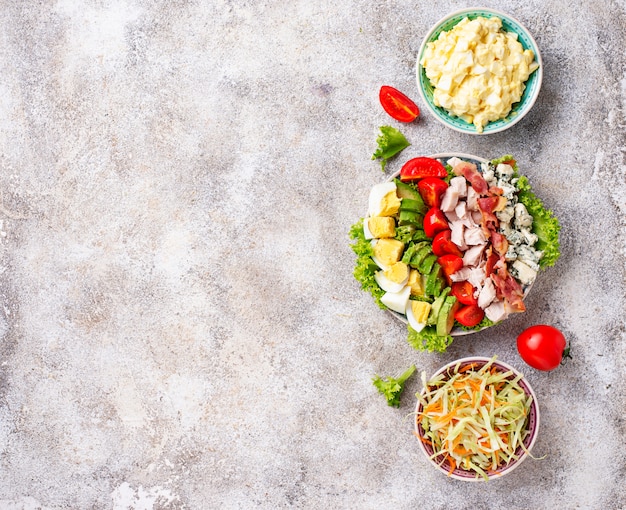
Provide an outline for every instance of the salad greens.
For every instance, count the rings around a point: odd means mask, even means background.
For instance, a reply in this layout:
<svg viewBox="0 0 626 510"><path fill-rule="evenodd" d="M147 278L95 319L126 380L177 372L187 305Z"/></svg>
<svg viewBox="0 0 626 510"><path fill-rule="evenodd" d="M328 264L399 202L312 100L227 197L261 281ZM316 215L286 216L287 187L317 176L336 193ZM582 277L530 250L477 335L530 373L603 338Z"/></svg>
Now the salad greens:
<svg viewBox="0 0 626 510"><path fill-rule="evenodd" d="M418 332L409 325L407 325L408 331L407 342L415 349L420 351L437 352L445 352L448 346L452 343L453 339L452 335L439 336L437 333L435 328L427 327Z"/></svg>
<svg viewBox="0 0 626 510"><path fill-rule="evenodd" d="M398 130L390 126L382 126L379 128L381 133L377 139L377 143L378 147L372 156L372 160L380 159L382 171L384 172L387 161L410 145L410 144L404 135Z"/></svg>
<svg viewBox="0 0 626 510"><path fill-rule="evenodd" d="M400 407L400 398L406 382L416 370L415 365L411 365L406 371L397 378L389 377L384 378L384 379L377 375L373 379L373 383L380 393L384 395L389 406L396 407Z"/></svg>
<svg viewBox="0 0 626 510"><path fill-rule="evenodd" d="M365 239L363 228L363 217L358 222L351 227L349 236L356 241L351 246L357 257L356 263L353 273L355 279L361 283L361 288L371 294L380 308L385 309L387 308L380 300L385 293L376 282L374 276L379 269L372 259L373 249L370 241Z"/></svg>

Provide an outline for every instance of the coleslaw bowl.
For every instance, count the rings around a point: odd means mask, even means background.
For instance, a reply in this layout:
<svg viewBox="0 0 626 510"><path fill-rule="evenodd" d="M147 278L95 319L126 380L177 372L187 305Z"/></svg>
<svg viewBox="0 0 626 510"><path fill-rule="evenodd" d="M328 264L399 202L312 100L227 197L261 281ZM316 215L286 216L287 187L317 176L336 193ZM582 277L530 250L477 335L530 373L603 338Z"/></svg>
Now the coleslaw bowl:
<svg viewBox="0 0 626 510"><path fill-rule="evenodd" d="M419 447L430 463L439 471L449 477L457 480L475 482L500 478L516 469L530 454L537 438L540 421L540 412L536 396L531 386L519 371L510 365L494 358L480 357L466 357L448 363L435 372L428 381L438 378L447 381L456 374L471 370L478 371L489 363L489 368L504 376L505 380L516 383L530 400L522 431L525 436L515 451L513 458L507 462L500 462L496 469L490 469L482 477L475 471L464 469L453 463L445 456L441 454L437 455L431 441L427 437L427 433L422 424L421 417L425 414L422 400L418 398L415 415L414 432L418 439ZM427 383L420 394L423 400L429 389Z"/></svg>
<svg viewBox="0 0 626 510"><path fill-rule="evenodd" d="M424 104L437 121L450 128L462 133L475 135L496 133L510 128L522 119L531 109L535 103L541 87L543 72L543 67L538 45L528 30L516 19L500 11L487 8L467 8L450 13L437 22L429 31L423 40L417 55L416 74L418 90ZM513 105L511 110L506 118L490 122L485 125L481 134L476 127L462 119L451 114L444 108L435 104L433 97L433 87L421 62L428 43L434 42L442 33L450 30L467 16L470 20L479 17L489 18L496 17L502 19L502 29L507 32L515 34L525 50L533 50L538 67L529 77L525 84L525 88L521 100Z"/></svg>

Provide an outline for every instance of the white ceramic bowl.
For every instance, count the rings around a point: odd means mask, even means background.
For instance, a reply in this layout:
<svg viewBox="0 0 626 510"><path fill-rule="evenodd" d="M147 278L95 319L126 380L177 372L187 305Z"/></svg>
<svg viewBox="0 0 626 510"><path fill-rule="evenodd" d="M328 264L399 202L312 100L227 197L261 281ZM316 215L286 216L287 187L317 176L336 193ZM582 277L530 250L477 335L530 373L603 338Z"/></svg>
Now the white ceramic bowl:
<svg viewBox="0 0 626 510"><path fill-rule="evenodd" d="M543 74L543 65L538 47L534 39L524 26L516 19L502 12L486 8L469 8L456 11L444 17L432 27L422 42L417 58L416 70L418 89L424 104L429 111L439 122L457 131L468 134L488 134L496 133L509 128L521 120L532 108L540 91ZM534 52L539 68L533 72L525 83L526 87L520 102L514 104L510 113L506 118L488 123L484 128L482 133L478 132L475 126L449 113L443 108L435 105L433 99L433 88L420 62L423 56L427 44L437 39L441 32L450 30L465 17L472 19L479 17L491 18L496 17L501 18L503 30L517 34L518 38L524 49L529 49Z"/></svg>
<svg viewBox="0 0 626 510"><path fill-rule="evenodd" d="M511 366L503 362L496 360L493 364L502 372L512 371L513 375L509 378L521 377L518 383L526 394L532 396L532 401L527 419L526 428L529 432L523 442L526 450L519 446L516 452L518 459L510 461L508 464L499 466L495 471L488 473L489 479L497 479L511 472L519 466L528 456L537 438L540 421L540 413L536 395L527 380L523 378L522 374ZM439 457L431 458L434 452L433 447L418 439L419 447L429 461L437 470L454 479L474 482L486 480L474 472L458 468L451 470L448 462ZM474 364L478 369L487 363L492 359L485 357L467 357L450 362L438 370L429 380L440 374L448 373L452 376L455 372L455 368L458 364L459 369ZM414 425L416 434L419 438L424 437L424 431L418 420L419 415L422 411L422 404L418 399ZM426 391L426 387L422 391L423 396Z"/></svg>

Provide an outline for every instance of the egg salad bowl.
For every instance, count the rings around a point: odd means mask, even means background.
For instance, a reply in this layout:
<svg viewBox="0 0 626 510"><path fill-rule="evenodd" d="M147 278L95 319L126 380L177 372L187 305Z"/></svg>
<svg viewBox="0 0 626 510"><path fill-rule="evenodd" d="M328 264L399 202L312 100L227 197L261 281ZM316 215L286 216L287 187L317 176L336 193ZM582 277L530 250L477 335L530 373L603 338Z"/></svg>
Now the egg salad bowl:
<svg viewBox="0 0 626 510"><path fill-rule="evenodd" d="M535 103L541 87L543 72L541 56L537 44L526 28L514 18L500 11L484 8L467 8L447 15L433 26L423 40L417 56L416 71L418 90L426 107L435 118L444 125L462 133L478 135L496 133L507 129L519 122L530 110Z"/></svg>

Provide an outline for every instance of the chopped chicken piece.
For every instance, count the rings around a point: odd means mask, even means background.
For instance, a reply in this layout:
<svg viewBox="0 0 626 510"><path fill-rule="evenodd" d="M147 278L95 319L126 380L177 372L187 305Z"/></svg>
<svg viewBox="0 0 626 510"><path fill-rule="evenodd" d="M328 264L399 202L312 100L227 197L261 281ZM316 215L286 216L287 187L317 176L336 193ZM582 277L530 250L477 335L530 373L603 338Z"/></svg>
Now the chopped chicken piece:
<svg viewBox="0 0 626 510"><path fill-rule="evenodd" d="M476 267L472 268L469 268L470 270L467 280L476 288L480 289L484 284L486 277L485 269L482 267Z"/></svg>
<svg viewBox="0 0 626 510"><path fill-rule="evenodd" d="M467 198L466 200L468 209L472 211L477 211L479 210L478 203L479 194L471 187L468 188L467 189Z"/></svg>
<svg viewBox="0 0 626 510"><path fill-rule="evenodd" d="M486 317L495 323L499 322L506 318L508 314L505 309L503 301L495 300L485 309L485 313Z"/></svg>
<svg viewBox="0 0 626 510"><path fill-rule="evenodd" d="M450 224L451 232L451 241L458 246L461 250L465 250L467 247L464 240L464 232L465 226L461 221L457 221Z"/></svg>
<svg viewBox="0 0 626 510"><path fill-rule="evenodd" d="M458 191L454 188L450 186L448 186L443 196L441 204L441 210L445 212L453 211L457 205L459 199L459 195Z"/></svg>
<svg viewBox="0 0 626 510"><path fill-rule="evenodd" d="M457 192L460 197L466 197L468 191L467 186L467 182L465 178L461 176L457 176L452 178L449 183L450 187L454 188Z"/></svg>
<svg viewBox="0 0 626 510"><path fill-rule="evenodd" d="M470 248L464 253L463 260L464 266L476 266L479 262L482 254L485 248L485 245L478 245Z"/></svg>
<svg viewBox="0 0 626 510"><path fill-rule="evenodd" d="M466 244L472 246L485 243L487 239L481 227L472 227L466 229L464 233L464 239Z"/></svg>
<svg viewBox="0 0 626 510"><path fill-rule="evenodd" d="M487 278L484 283L484 285L479 292L478 299L478 306L483 309L490 305L496 297L495 288L491 279Z"/></svg>
<svg viewBox="0 0 626 510"><path fill-rule="evenodd" d="M467 210L467 206L465 201L459 201L455 208L455 212L459 218L459 219L464 220L468 217Z"/></svg>
<svg viewBox="0 0 626 510"><path fill-rule="evenodd" d="M468 277L469 279L471 273L471 269L468 267L463 267L458 271L454 273L450 276L450 278L452 282L456 282L468 280Z"/></svg>

